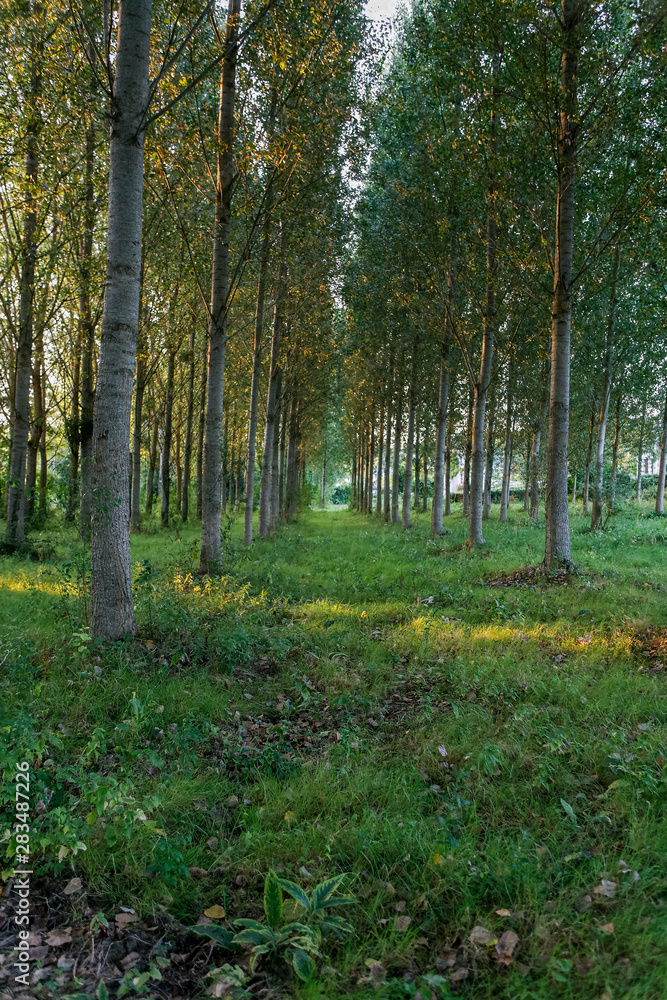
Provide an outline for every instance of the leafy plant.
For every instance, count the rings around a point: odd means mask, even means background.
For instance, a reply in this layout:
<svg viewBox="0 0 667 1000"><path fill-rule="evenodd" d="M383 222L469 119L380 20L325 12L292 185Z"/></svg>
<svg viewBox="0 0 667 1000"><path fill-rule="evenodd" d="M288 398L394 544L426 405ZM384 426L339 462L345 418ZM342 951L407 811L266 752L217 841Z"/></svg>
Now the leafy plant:
<svg viewBox="0 0 667 1000"><path fill-rule="evenodd" d="M312 925L321 933L331 932L341 939L347 934L353 931L352 925L342 917L327 913L328 909L351 904L355 901L349 896L337 895L336 891L344 879L345 875L338 875L324 881L314 888L310 896L296 883L284 878L277 878L279 886L293 898L304 910L303 921Z"/></svg>

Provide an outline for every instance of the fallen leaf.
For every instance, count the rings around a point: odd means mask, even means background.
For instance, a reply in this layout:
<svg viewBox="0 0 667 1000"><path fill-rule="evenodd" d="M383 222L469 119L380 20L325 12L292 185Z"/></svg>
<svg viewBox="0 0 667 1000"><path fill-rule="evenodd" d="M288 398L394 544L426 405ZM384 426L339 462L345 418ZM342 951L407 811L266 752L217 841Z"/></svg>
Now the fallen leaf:
<svg viewBox="0 0 667 1000"><path fill-rule="evenodd" d="M294 812L287 810L284 815L284 820L289 824L293 824L296 820L296 816Z"/></svg>
<svg viewBox="0 0 667 1000"><path fill-rule="evenodd" d="M507 965L511 964L512 959L511 957L520 939L514 931L508 930L501 935L495 946L498 956L498 960Z"/></svg>
<svg viewBox="0 0 667 1000"><path fill-rule="evenodd" d="M600 926L600 930L605 933L610 934L614 934L614 926L613 922Z"/></svg>
<svg viewBox="0 0 667 1000"><path fill-rule="evenodd" d="M227 802L227 806L231 808L236 808L239 803L239 798L235 795L233 795L228 798Z"/></svg>
<svg viewBox="0 0 667 1000"><path fill-rule="evenodd" d="M72 894L77 891L81 890L82 886L82 881L80 877L72 878L65 888L64 887L63 893L68 896Z"/></svg>
<svg viewBox="0 0 667 1000"><path fill-rule="evenodd" d="M618 868L620 872L627 873L632 870L623 859L619 859Z"/></svg>
<svg viewBox="0 0 667 1000"><path fill-rule="evenodd" d="M201 878L207 875L208 871L199 867L193 866L188 869L191 877L196 878Z"/></svg>
<svg viewBox="0 0 667 1000"><path fill-rule="evenodd" d="M408 928L412 921L412 917L405 915L401 915L396 918L396 930L400 932L405 932Z"/></svg>
<svg viewBox="0 0 667 1000"><path fill-rule="evenodd" d="M224 907L218 904L215 904L204 911L205 916L215 919L221 919L225 918L226 914Z"/></svg>
<svg viewBox="0 0 667 1000"><path fill-rule="evenodd" d="M436 958L436 967L439 972L443 971L454 966L456 961L456 955L457 953L455 949L448 948L443 950L442 954Z"/></svg>
<svg viewBox="0 0 667 1000"><path fill-rule="evenodd" d="M484 945L489 946L493 944L497 941L497 937L487 929L477 924L473 929L470 935L470 941L474 944Z"/></svg>
<svg viewBox="0 0 667 1000"><path fill-rule="evenodd" d="M378 962L372 962L370 966L370 974L373 979L381 981L385 979L387 974L386 969Z"/></svg>
<svg viewBox="0 0 667 1000"><path fill-rule="evenodd" d="M609 898L613 897L618 886L618 884L612 881L602 879L600 885L593 889L592 893L596 895L601 895Z"/></svg>
<svg viewBox="0 0 667 1000"><path fill-rule="evenodd" d="M55 929L49 932L46 937L46 944L52 947L59 947L72 942L71 926L61 929Z"/></svg>
<svg viewBox="0 0 667 1000"><path fill-rule="evenodd" d="M118 927L122 929L131 923L138 922L139 918L137 914L133 913L122 913L117 914L115 917L115 921Z"/></svg>
<svg viewBox="0 0 667 1000"><path fill-rule="evenodd" d="M406 901L404 900L399 900L397 904L396 903L396 908L399 913L401 913L405 910L406 906Z"/></svg>
<svg viewBox="0 0 667 1000"><path fill-rule="evenodd" d="M438 750L440 754L443 758L448 756L448 753L444 745L438 745Z"/></svg>
<svg viewBox="0 0 667 1000"><path fill-rule="evenodd" d="M206 841L206 845L210 851L214 852L218 850L219 846L219 839L216 837L211 837Z"/></svg>
<svg viewBox="0 0 667 1000"><path fill-rule="evenodd" d="M502 908L495 911L496 914L503 917L507 917L511 915L510 911L504 908Z"/></svg>
<svg viewBox="0 0 667 1000"><path fill-rule="evenodd" d="M455 982L461 981L467 979L469 974L469 970L465 967L461 967L454 970L450 975L450 981Z"/></svg>

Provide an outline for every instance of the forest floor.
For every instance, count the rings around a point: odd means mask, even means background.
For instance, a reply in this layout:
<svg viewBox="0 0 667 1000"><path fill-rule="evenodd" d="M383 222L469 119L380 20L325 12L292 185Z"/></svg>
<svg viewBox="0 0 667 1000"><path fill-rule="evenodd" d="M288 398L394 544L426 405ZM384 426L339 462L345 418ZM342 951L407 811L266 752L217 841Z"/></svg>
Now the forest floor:
<svg viewBox="0 0 667 1000"><path fill-rule="evenodd" d="M55 527L41 539L42 563L7 557L0 562L2 829L13 823L15 763L31 763L32 986L23 989L14 983L16 890L10 877L0 898L0 995L35 998L108 994L166 998L212 996L282 998L502 998L506 1000L660 1000L667 991L667 521L630 502L605 531L593 535L581 513L571 518L575 573L553 582L523 570L543 558L544 532L516 507L507 524L485 523L486 550L468 553L460 511L446 519L446 536L432 541L424 514L409 531L346 511L305 512L298 523L243 550L238 517L226 540L227 578L198 582L196 526L148 531L133 540L138 637L105 648L88 638L86 555L73 537ZM270 868L307 889L339 873L354 903L338 910L354 928L341 942L324 937L315 979L296 980L280 954L250 972L247 952L230 953L200 932L224 936L237 918L262 918L264 880Z"/></svg>

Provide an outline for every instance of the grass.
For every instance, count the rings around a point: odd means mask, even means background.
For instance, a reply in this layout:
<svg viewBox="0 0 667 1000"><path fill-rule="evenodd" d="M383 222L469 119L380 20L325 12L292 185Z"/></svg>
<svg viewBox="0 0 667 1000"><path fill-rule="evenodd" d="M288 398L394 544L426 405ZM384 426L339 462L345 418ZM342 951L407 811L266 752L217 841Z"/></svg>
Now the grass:
<svg viewBox="0 0 667 1000"><path fill-rule="evenodd" d="M434 997L646 1000L663 997L667 971L665 785L667 668L659 669L661 629L667 629L665 523L631 502L606 531L592 535L580 513L571 518L575 574L560 584L533 577L505 587L487 583L541 560L545 535L516 507L505 525L492 518L485 526L487 549L469 554L460 511L447 518L445 538L430 540L425 515L408 531L345 511L308 512L274 539L243 549L238 518L227 541L228 578L210 583L195 579L197 531L191 526L133 538L139 638L106 649L86 640L84 556L71 537L57 535L54 561L37 564L5 558L0 566L4 802L10 807L13 764L24 757L33 761L34 787L45 806L33 835L43 884L61 886L80 876L87 896L72 895L70 920L82 919L85 904L112 912L132 906L146 921L167 913L186 926L217 902L231 918L261 916L263 879L271 867L307 886L342 871L357 904L347 910L355 931L342 943L326 945L317 981L303 986L264 966L278 994L308 999ZM499 959L494 940L510 929L519 937L510 964ZM54 995L73 987L66 975L48 986ZM489 931L489 945L469 939L478 925Z"/></svg>

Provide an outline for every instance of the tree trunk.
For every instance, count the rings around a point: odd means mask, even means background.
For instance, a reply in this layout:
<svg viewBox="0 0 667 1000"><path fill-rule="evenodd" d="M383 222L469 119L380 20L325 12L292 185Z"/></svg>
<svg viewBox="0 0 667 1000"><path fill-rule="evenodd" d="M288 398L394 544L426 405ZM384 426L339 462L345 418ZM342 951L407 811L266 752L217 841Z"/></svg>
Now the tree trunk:
<svg viewBox="0 0 667 1000"><path fill-rule="evenodd" d="M493 467L494 455L494 433L496 402L495 390L493 390L491 396L487 432L486 461L484 488L483 519L488 519L490 514Z"/></svg>
<svg viewBox="0 0 667 1000"><path fill-rule="evenodd" d="M43 418L41 422L41 431L39 448L40 462L39 497L38 518L40 524L44 524L47 512L47 491L48 469L46 435L47 430L46 413L46 372L43 354L42 355L42 376L41 380L42 388L42 410Z"/></svg>
<svg viewBox="0 0 667 1000"><path fill-rule="evenodd" d="M289 434L287 453L286 488L286 518L288 522L292 520L297 510L298 498L298 470L297 466L298 450L297 430L298 424L298 403L295 392L293 389L290 409Z"/></svg>
<svg viewBox="0 0 667 1000"><path fill-rule="evenodd" d="M574 509L576 501L577 481L577 473L575 469L573 476L572 505Z"/></svg>
<svg viewBox="0 0 667 1000"><path fill-rule="evenodd" d="M285 479L286 447L287 426L289 411L289 402L286 392L282 407L282 412L280 426L279 467L278 483L279 503L279 517L285 517Z"/></svg>
<svg viewBox="0 0 667 1000"><path fill-rule="evenodd" d="M282 370L278 368L276 384L275 411L275 417L273 429L272 452L272 465L269 504L269 529L274 530L278 527L280 512L280 422L282 379Z"/></svg>
<svg viewBox="0 0 667 1000"><path fill-rule="evenodd" d="M664 514L665 475L667 470L667 398L666 396L663 414L660 457L656 499L655 512L660 515ZM615 446L618 435L618 414L617 416L617 428L615 440ZM619 406L617 401L617 415Z"/></svg>
<svg viewBox="0 0 667 1000"><path fill-rule="evenodd" d="M589 425L589 437L584 477L583 496L583 514L589 515L589 495L590 467L592 455L594 423L595 419L595 411L594 406L592 407Z"/></svg>
<svg viewBox="0 0 667 1000"><path fill-rule="evenodd" d="M202 365L199 389L198 428L196 470L196 515L198 519L202 519L203 487L203 460L205 433L206 411L207 368L208 352L208 329L203 340Z"/></svg>
<svg viewBox="0 0 667 1000"><path fill-rule="evenodd" d="M131 503L131 531L138 533L141 529L140 497L141 477L141 454L143 419L143 404L146 376L146 362L145 357L142 352L137 360L133 435L132 446L132 480Z"/></svg>
<svg viewBox="0 0 667 1000"><path fill-rule="evenodd" d="M219 99L217 168L209 338L206 421L202 477L202 529L199 573L204 574L222 571L221 538L221 455L227 316L229 285L229 249L231 229L231 208L234 183L233 144L235 123L234 110L241 0L229 0Z"/></svg>
<svg viewBox="0 0 667 1000"><path fill-rule="evenodd" d="M65 520L69 523L74 523L78 506L79 482L80 443L80 408L81 374L82 334L81 324L79 321L75 349L76 355L73 360L72 386L70 400L70 414L67 424L67 434L70 452L70 465L68 481L68 490Z"/></svg>
<svg viewBox="0 0 667 1000"><path fill-rule="evenodd" d="M155 479L158 451L158 444L159 424L157 416L154 416L153 421L151 445L150 445L149 468L146 493L146 514L150 515L152 510L155 486Z"/></svg>
<svg viewBox="0 0 667 1000"><path fill-rule="evenodd" d="M255 321L248 433L244 520L244 542L246 546L251 544L253 535L254 489L255 485L257 428L258 418L259 388L263 339L264 305L270 246L270 231L271 217L267 210L264 219L263 235L260 256ZM269 448L269 458L272 453Z"/></svg>
<svg viewBox="0 0 667 1000"><path fill-rule="evenodd" d="M556 566L569 567L571 563L568 504L568 461L571 331L574 224L574 188L577 160L578 123L577 89L578 50L580 45L578 28L583 6L580 0L562 0L561 9L562 53L557 165L558 181L552 322L551 375L546 497L545 505L546 533L544 567L549 570Z"/></svg>
<svg viewBox="0 0 667 1000"><path fill-rule="evenodd" d="M376 514L379 516L382 510L382 471L384 451L384 440L385 410L382 406L380 416L380 424L378 450L377 475L376 484Z"/></svg>
<svg viewBox="0 0 667 1000"><path fill-rule="evenodd" d="M505 434L503 456L503 471L501 493L500 521L507 521L510 495L510 458L512 446L513 390L513 357L510 357L508 372L506 404L506 411Z"/></svg>
<svg viewBox="0 0 667 1000"><path fill-rule="evenodd" d="M603 367L603 377L595 455L593 499L593 507L591 517L591 528L594 530L602 527L604 460L607 421L613 378L615 327L617 296L616 295L619 265L619 248L617 243L614 252L609 310L605 342L605 351Z"/></svg>
<svg viewBox="0 0 667 1000"><path fill-rule="evenodd" d="M642 408L640 424L640 431L638 447L637 465L636 499L638 503L641 499L643 452L644 442L644 438L646 411L646 396L644 396L642 403Z"/></svg>
<svg viewBox="0 0 667 1000"><path fill-rule="evenodd" d="M276 284L269 381L267 396L266 416L260 485L258 524L258 532L260 536L267 536L271 525L270 506L274 475L274 444L276 423L279 419L280 410L279 387L281 377L280 362L280 351L282 334L284 323L284 304L287 276L285 227L281 233L280 264L278 279Z"/></svg>
<svg viewBox="0 0 667 1000"><path fill-rule="evenodd" d="M176 510L179 515L181 513L182 493L182 473L181 450L182 405L179 403L177 411L177 416L175 434L175 455L176 477L176 487L177 491Z"/></svg>
<svg viewBox="0 0 667 1000"><path fill-rule="evenodd" d="M415 424L417 345L413 342L409 393L408 424L402 504L402 525L407 528L412 526L410 511L411 501L411 490Z"/></svg>
<svg viewBox="0 0 667 1000"><path fill-rule="evenodd" d="M524 512L530 512L530 480L531 458L532 448L531 443L531 439L527 437L525 470L524 487Z"/></svg>
<svg viewBox="0 0 667 1000"><path fill-rule="evenodd" d="M187 523L189 515L189 499L191 472L192 446L194 413L195 352L195 343L196 333L194 323L190 335L188 358L189 358L186 427L184 447L183 490L181 510L182 522Z"/></svg>
<svg viewBox="0 0 667 1000"><path fill-rule="evenodd" d="M614 514L615 505L615 495L618 464L618 454L620 438L620 418L622 397L620 391L616 397L615 418L615 429L612 450L612 458L610 480L607 495L607 505L608 515ZM666 412L667 410L667 400L666 402ZM576 478L575 480L575 489L576 487Z"/></svg>
<svg viewBox="0 0 667 1000"><path fill-rule="evenodd" d="M383 508L384 522L389 523L391 512L391 493L390 482L391 462L392 426L391 397L388 392L387 401L387 424L384 463L384 495Z"/></svg>
<svg viewBox="0 0 667 1000"><path fill-rule="evenodd" d="M138 330L141 262L144 143L149 87L151 0L137 0L131 5L120 6L111 127L106 281L94 419L92 486L93 497L91 559L92 635L115 640L135 630L132 596L128 492L129 437L133 379Z"/></svg>
<svg viewBox="0 0 667 1000"><path fill-rule="evenodd" d="M462 503L462 514L464 518L469 516L470 510L470 467L472 448L472 431L473 423L474 389L470 385L468 397L468 409L466 429L466 442L464 460L463 494Z"/></svg>
<svg viewBox="0 0 667 1000"><path fill-rule="evenodd" d="M34 0L31 13L36 21L31 46L30 88L27 98L27 108L25 170L23 205L23 230L20 251L19 318L18 342L16 351L8 484L7 489L7 516L6 545L16 548L25 540L25 493L26 461L30 421L30 389L32 369L35 270L37 249L38 199L37 181L39 165L39 153L38 144L41 127L39 106L42 92L42 77L44 42L41 34L43 11L40 3Z"/></svg>
<svg viewBox="0 0 667 1000"><path fill-rule="evenodd" d="M169 526L170 502L170 467L172 432L172 424L174 389L174 381L176 348L169 349L168 358L164 429L161 468L162 495L161 500L161 524L164 529Z"/></svg>
<svg viewBox="0 0 667 1000"><path fill-rule="evenodd" d="M423 448L423 473L424 477L423 484L422 507L422 512L426 513L428 505L428 471L427 448L427 440L430 427L428 421L425 426Z"/></svg>
<svg viewBox="0 0 667 1000"><path fill-rule="evenodd" d="M392 490L391 519L392 523L398 523L399 519L398 508L399 483L400 451L402 428L402 418L403 388L401 385L398 390L398 394L396 406L396 421L394 433L394 446L393 465Z"/></svg>
<svg viewBox="0 0 667 1000"><path fill-rule="evenodd" d="M92 507L92 478L94 399L93 364L95 329L91 305L91 280L94 225L97 210L94 187L95 148L96 142L94 126L91 122L86 132L86 175L84 225L80 269L79 320L81 327L82 355L81 364L81 403L79 432L80 440L80 474L81 478L79 519L81 536L85 539L90 538Z"/></svg>
<svg viewBox="0 0 667 1000"><path fill-rule="evenodd" d="M419 421L417 418L416 421L414 455L415 483L414 502L414 506L417 511L419 504L419 493L420 471L420 452L419 448L420 440L420 432Z"/></svg>

